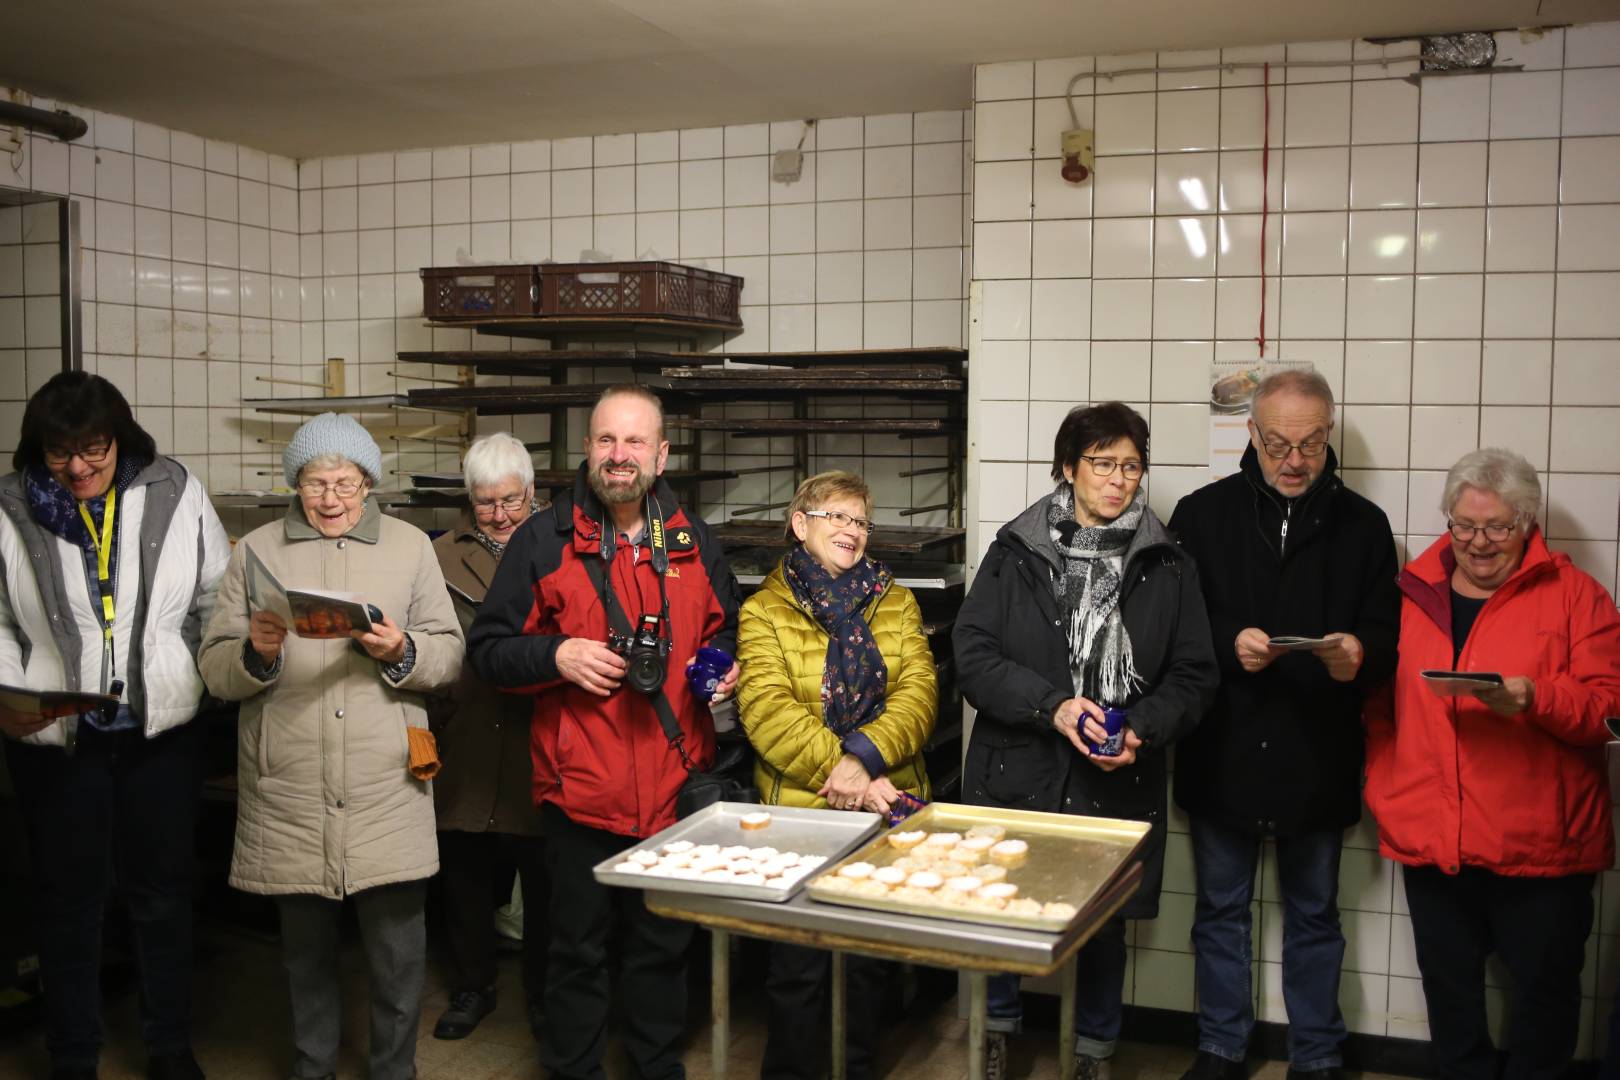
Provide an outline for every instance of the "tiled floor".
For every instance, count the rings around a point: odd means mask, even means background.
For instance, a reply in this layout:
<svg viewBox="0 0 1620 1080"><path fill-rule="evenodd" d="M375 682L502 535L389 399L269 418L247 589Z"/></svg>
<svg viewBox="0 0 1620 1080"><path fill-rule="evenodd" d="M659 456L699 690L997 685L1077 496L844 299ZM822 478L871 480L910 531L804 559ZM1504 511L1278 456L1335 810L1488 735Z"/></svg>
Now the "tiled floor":
<svg viewBox="0 0 1620 1080"><path fill-rule="evenodd" d="M197 1056L212 1080L282 1080L289 1064L287 1002L276 942L237 931L204 927L200 933L195 1027ZM431 1027L447 1000L436 970L430 965L418 1055L421 1080L537 1080L541 1075L534 1041L527 1026L515 955L502 956L499 981L500 1007L466 1040L445 1043L431 1038ZM878 1074L897 1080L953 1080L966 1075L966 1022L957 1018L955 1000L948 1000L896 1025L881 1051ZM107 1080L144 1077L145 1059L139 1036L136 995L130 986L110 996L107 1012L109 1042L100 1073ZM352 946L344 952L346 992L343 1053L338 1074L344 1080L365 1077L366 1005L361 958ZM728 1076L756 1078L764 1043L764 1023L754 987L738 982ZM1114 1080L1177 1080L1192 1058L1191 1050L1127 1042L1112 1063ZM49 1069L38 1031L0 1036L0 1079L44 1077ZM1035 1080L1058 1076L1055 1035L1030 1032L1012 1044L1012 1076ZM692 1027L685 1058L690 1080L708 1080L713 1076L707 1020ZM1284 1064L1270 1062L1258 1068L1254 1080L1283 1080ZM607 1063L611 1080L634 1075L616 1055ZM695 1001L693 1012L705 1018L705 1002Z"/></svg>

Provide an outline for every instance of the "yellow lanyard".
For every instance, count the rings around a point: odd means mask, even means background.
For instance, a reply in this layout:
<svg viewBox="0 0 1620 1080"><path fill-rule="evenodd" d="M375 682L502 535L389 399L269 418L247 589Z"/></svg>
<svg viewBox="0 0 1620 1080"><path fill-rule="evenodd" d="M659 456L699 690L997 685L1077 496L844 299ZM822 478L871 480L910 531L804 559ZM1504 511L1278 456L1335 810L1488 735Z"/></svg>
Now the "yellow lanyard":
<svg viewBox="0 0 1620 1080"><path fill-rule="evenodd" d="M88 530L97 555L97 572L104 624L104 638L111 642L115 615L115 606L112 586L110 580L110 561L113 542L117 495L116 487L109 487L107 495L101 535L98 537L94 521L85 502L80 501L78 505L79 512Z"/></svg>

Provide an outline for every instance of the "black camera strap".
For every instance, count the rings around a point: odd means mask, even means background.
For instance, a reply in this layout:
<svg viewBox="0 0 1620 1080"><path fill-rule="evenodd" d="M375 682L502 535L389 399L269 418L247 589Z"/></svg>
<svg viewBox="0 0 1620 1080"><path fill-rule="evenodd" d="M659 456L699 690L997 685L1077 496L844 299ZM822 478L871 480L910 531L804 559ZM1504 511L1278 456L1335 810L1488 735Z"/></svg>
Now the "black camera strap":
<svg viewBox="0 0 1620 1080"><path fill-rule="evenodd" d="M607 558L598 555L585 557L583 563L598 593L612 629L632 639L634 630L622 605L618 600L607 571ZM648 523L649 543L652 549L652 564L659 583L661 606L661 626L667 627L669 607L665 577L669 559L664 540L664 524L656 502L648 498ZM684 737L664 690L660 688L650 699L667 740L676 751L689 772L697 771L684 746ZM612 521L604 521L604 532L613 529Z"/></svg>

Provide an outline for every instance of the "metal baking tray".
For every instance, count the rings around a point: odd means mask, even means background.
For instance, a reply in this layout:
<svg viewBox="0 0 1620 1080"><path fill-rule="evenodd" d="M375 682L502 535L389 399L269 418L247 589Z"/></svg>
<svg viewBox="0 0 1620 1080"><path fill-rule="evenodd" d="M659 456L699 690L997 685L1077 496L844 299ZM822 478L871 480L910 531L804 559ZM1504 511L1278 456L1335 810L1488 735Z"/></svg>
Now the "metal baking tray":
<svg viewBox="0 0 1620 1080"><path fill-rule="evenodd" d="M883 823L880 814L719 801L592 868L596 880L604 884L660 891L690 893L783 903L802 889L808 877L784 888L761 885L741 885L689 879L616 872L612 868L638 851L658 852L664 844L684 840L696 844L768 846L805 855L825 856L828 866L871 837ZM764 811L773 815L763 829L744 830L739 823L744 815Z"/></svg>
<svg viewBox="0 0 1620 1080"><path fill-rule="evenodd" d="M887 843L888 830L809 880L808 893L814 901L945 919L1064 933L1131 864L1150 831L1146 822L935 802L927 806L889 831L964 832L975 825L994 824L1006 829L1006 839L1022 839L1030 845L1026 863L1009 870L1005 880L1018 885L1020 897L1073 904L1077 914L1066 923L986 909L959 908L829 891L819 885L843 866L863 860L877 867L888 865L904 854Z"/></svg>

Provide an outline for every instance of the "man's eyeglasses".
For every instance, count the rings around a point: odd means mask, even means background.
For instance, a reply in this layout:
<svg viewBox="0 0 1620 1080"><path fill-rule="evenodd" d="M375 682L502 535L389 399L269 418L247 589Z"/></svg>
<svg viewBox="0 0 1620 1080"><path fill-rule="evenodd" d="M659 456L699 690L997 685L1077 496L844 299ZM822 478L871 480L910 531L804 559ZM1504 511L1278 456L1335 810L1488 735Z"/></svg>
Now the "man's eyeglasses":
<svg viewBox="0 0 1620 1080"><path fill-rule="evenodd" d="M1118 466L1124 478L1130 480L1141 479L1146 467L1143 462L1135 460L1120 462L1112 458L1091 456L1082 454L1081 459L1090 463L1093 473L1100 477L1110 476Z"/></svg>
<svg viewBox="0 0 1620 1080"><path fill-rule="evenodd" d="M871 534L876 527L873 522L865 518L855 517L839 511L816 510L802 511L808 517L816 517L826 519L834 528L841 529L846 528L853 524L858 527L867 534Z"/></svg>
<svg viewBox="0 0 1620 1080"><path fill-rule="evenodd" d="M1487 540L1494 543L1500 543L1508 540L1519 523L1516 518L1513 522L1506 524L1495 523L1479 526L1447 520L1447 528L1453 538L1462 543L1470 543L1477 533L1483 532Z"/></svg>
<svg viewBox="0 0 1620 1080"><path fill-rule="evenodd" d="M474 500L471 504L476 515L480 517L493 517L497 508L509 515L515 515L529 503L529 496L525 494L518 494L499 499Z"/></svg>
<svg viewBox="0 0 1620 1080"><path fill-rule="evenodd" d="M299 483L297 487L301 494L308 498L315 499L323 498L329 490L341 499L353 498L364 485L362 481L344 480L334 483L329 483L322 481L308 481Z"/></svg>
<svg viewBox="0 0 1620 1080"><path fill-rule="evenodd" d="M1295 449L1304 457L1311 458L1322 455L1327 446L1327 439L1310 439L1296 444L1279 438L1267 438L1262 440L1262 446L1268 456L1277 459L1287 458Z"/></svg>
<svg viewBox="0 0 1620 1080"><path fill-rule="evenodd" d="M108 439L71 449L63 447L46 447L43 453L47 464L54 466L64 466L76 455L88 464L98 465L105 461L113 446L113 441Z"/></svg>

